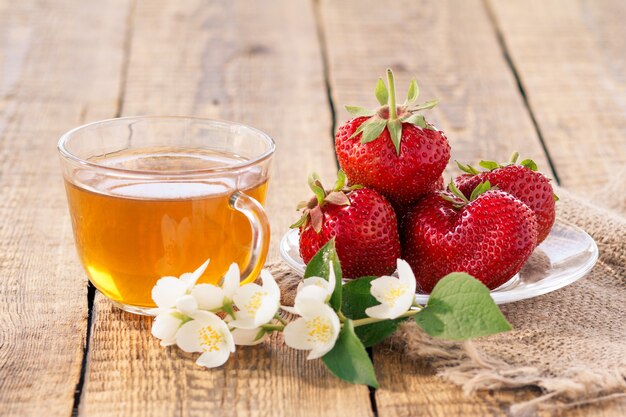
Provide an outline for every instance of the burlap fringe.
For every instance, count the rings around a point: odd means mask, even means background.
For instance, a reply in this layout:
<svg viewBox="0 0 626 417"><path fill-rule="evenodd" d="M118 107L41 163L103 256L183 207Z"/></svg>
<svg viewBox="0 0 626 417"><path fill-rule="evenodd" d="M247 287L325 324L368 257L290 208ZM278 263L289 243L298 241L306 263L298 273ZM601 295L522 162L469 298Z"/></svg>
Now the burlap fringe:
<svg viewBox="0 0 626 417"><path fill-rule="evenodd" d="M543 392L540 396L528 401L513 404L510 409L512 415L522 417L533 415L537 409L548 410L562 410L583 405L626 398L626 374L617 370L600 372L574 368L568 378L558 378L542 375L537 368L529 367L515 367L479 351L473 342L458 343L433 339L421 331L413 321L402 324L389 341L390 348L401 350L409 358L415 360L426 360L434 366L439 376L460 386L467 395L479 390L506 389L525 387L537 387ZM604 387L600 391L597 387Z"/></svg>
<svg viewBox="0 0 626 417"><path fill-rule="evenodd" d="M525 387L535 387L540 389L542 394L534 399L512 405L510 409L511 414L517 417L524 417L533 415L537 409L548 410L562 410L589 404L626 398L626 374L619 371L593 372L585 369L574 370L567 378L558 378L542 375L537 368L529 367L514 367L496 358L491 357L478 350L472 342L461 343L434 339L425 334L414 322L410 321L401 325L398 330L386 343L390 349L401 351L412 360L426 360L436 369L439 376L461 387L467 396L478 390L511 389ZM267 266L281 287L281 305L293 305L297 284L302 281L282 261ZM603 387L601 391L596 388Z"/></svg>

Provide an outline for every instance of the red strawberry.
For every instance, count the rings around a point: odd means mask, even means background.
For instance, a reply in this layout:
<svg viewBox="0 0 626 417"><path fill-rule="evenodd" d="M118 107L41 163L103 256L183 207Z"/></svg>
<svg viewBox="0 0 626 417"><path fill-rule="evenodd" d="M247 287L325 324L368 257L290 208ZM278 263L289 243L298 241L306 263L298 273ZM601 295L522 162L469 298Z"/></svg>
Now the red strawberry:
<svg viewBox="0 0 626 417"><path fill-rule="evenodd" d="M480 172L468 165L463 165L457 162L458 167L467 173L456 178L455 183L458 188L465 196L469 196L474 188L481 182L488 181L495 187L511 194L529 206L536 216L538 230L537 245L547 237L555 221L555 202L558 198L554 194L549 178L537 171L537 166L534 161L527 159L517 164L518 153L514 153L509 164L501 165L492 161L481 161L480 165L489 171Z"/></svg>
<svg viewBox="0 0 626 417"><path fill-rule="evenodd" d="M535 217L529 207L509 194L499 190L491 190L488 182L479 184L468 200L452 183L449 191L434 192L424 198L405 216L402 240L403 256L411 266L415 275L418 286L423 292L430 293L437 282L446 275L455 271L467 272L481 281L491 290L503 284L519 271L534 249L537 233L537 227Z"/></svg>
<svg viewBox="0 0 626 417"><path fill-rule="evenodd" d="M308 202L300 203L299 208L303 210L303 217L291 227L300 227L300 255L307 264L318 250L331 239L335 237L336 250L341 264L344 278L354 278L371 275L389 275L395 270L397 260L401 255L401 250L395 214L391 205L386 199L374 190L358 186L344 187L345 175L341 170L334 190L325 191L318 179L314 174L308 182L316 195Z"/></svg>
<svg viewBox="0 0 626 417"><path fill-rule="evenodd" d="M394 208L398 222L399 229L402 230L403 226L403 222L402 221L407 212L416 204L414 203L412 204L403 204L405 205L392 204ZM441 175L438 180L434 183L432 185L428 191L427 196L431 192L435 191L439 191L445 189L444 184L444 179Z"/></svg>
<svg viewBox="0 0 626 417"><path fill-rule="evenodd" d="M419 92L415 79L411 82L406 102L400 106L396 106L395 89L391 70L387 70L389 93L381 78L376 89L376 96L382 107L377 110L368 110L360 107L346 106L347 110L356 117L350 120L338 129L335 140L336 152L339 163L351 182L373 188L397 205L411 204L431 189L442 173L450 157L450 147L444 134L428 123L418 111L434 107L438 101L433 100L421 105L414 104Z"/></svg>

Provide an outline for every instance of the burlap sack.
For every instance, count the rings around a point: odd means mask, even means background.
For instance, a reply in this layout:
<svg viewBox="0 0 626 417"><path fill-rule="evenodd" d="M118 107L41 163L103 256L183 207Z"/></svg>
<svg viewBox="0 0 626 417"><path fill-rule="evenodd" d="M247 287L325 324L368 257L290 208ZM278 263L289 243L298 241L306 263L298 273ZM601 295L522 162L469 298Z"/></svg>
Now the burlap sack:
<svg viewBox="0 0 626 417"><path fill-rule="evenodd" d="M404 324L388 342L390 348L403 350L410 359L430 361L440 376L461 386L468 393L482 389L496 390L532 386L540 388L543 394L530 401L512 405L511 412L518 415L532 412L536 407L562 409L583 404L609 400L626 401L626 219L622 216L626 207L625 190L620 186L612 193L599 192L596 201L607 201L607 209L584 202L594 198L579 199L562 190L557 190L560 196L557 219L573 223L587 231L597 242L600 252L599 262L586 277L567 287L539 297L502 306L502 310L514 327L513 331L464 343L445 342L427 337L411 320ZM285 304L291 304L296 285L301 279L290 272L285 265L278 263L270 267L281 282Z"/></svg>

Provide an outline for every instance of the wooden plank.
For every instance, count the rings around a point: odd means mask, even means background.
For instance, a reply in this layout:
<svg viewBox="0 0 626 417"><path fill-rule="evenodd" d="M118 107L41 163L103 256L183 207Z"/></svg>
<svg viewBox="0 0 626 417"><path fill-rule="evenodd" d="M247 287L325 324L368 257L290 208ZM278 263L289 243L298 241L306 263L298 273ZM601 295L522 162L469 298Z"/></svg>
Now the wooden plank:
<svg viewBox="0 0 626 417"><path fill-rule="evenodd" d="M489 1L496 23L516 69L562 184L568 188L586 193L626 174L626 24L626 3L619 0L588 1L540 0L517 2L495 0ZM601 200L620 198L613 195L602 195Z"/></svg>
<svg viewBox="0 0 626 417"><path fill-rule="evenodd" d="M339 124L350 116L343 108L344 104L376 105L373 91L377 78L382 77L387 66L393 68L399 93L403 98L411 77L416 77L421 89L420 99L439 98L442 104L424 115L446 133L452 148L452 160L473 162L481 158L506 160L514 150L535 158L540 166L548 169L541 146L517 89L515 81L505 62L483 6L481 0L459 1L402 0L389 7L373 0L363 1L321 2L321 11L327 46L332 95Z"/></svg>
<svg viewBox="0 0 626 417"><path fill-rule="evenodd" d="M329 133L331 116L325 93L321 59L311 5L307 0L252 3L241 1L152 1L138 2L134 13L131 51L123 109L123 114L189 114L243 121L266 131L277 140L278 149L266 207L272 221L272 259L276 259L278 240L295 218L294 203L307 197L306 176L315 167L324 178L332 179L336 169ZM174 348L162 349L150 334L151 319L135 317L114 310L99 294L96 298L93 332L80 414L87 416L176 416L209 415L223 416L272 415L299 416L372 415L367 388L343 383L328 373L319 361L305 361L305 353L285 348L276 338L259 347L243 348L221 369L209 370L196 366L191 357Z"/></svg>
<svg viewBox="0 0 626 417"><path fill-rule="evenodd" d="M549 171L546 157L513 75L506 62L484 5L480 0L466 1L397 1L392 7L376 1L338 1L325 0L320 2L320 14L325 35L332 94L339 124L349 117L342 108L343 104L374 105L373 89L375 80L383 74L386 67L394 68L399 91L403 94L411 77L416 76L424 99L439 98L442 104L425 116L446 132L452 148L452 159L474 161L480 158L504 160L513 150L519 150L524 157L533 157L544 170ZM374 361L382 387L375 392L379 416L461 416L505 415L511 402L532 398L532 391L486 393L466 397L458 387L441 381L427 365L409 363L401 354L390 352L384 348L374 348ZM619 411L610 407L570 411L567 415L617 415Z"/></svg>
<svg viewBox="0 0 626 417"><path fill-rule="evenodd" d="M25 1L0 1L0 322L0 416L71 416L76 386L79 381L87 323L87 278L76 260L71 228L55 145L61 133L89 119L113 117L116 111L125 17L126 5L124 1L92 2L57 1L53 2Z"/></svg>

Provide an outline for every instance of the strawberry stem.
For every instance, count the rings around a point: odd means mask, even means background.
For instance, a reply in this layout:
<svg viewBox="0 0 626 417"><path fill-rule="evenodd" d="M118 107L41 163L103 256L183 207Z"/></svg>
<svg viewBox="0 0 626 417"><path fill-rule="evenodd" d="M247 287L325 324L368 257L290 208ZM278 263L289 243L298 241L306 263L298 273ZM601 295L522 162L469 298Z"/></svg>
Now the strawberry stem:
<svg viewBox="0 0 626 417"><path fill-rule="evenodd" d="M396 99L395 90L395 86L393 74L391 69L387 69L387 77L389 93L389 120L395 120L398 118L397 114Z"/></svg>

